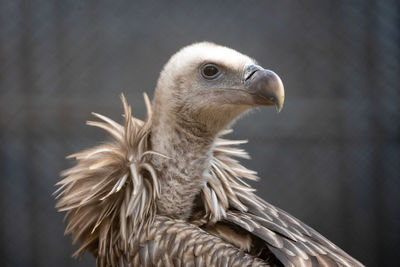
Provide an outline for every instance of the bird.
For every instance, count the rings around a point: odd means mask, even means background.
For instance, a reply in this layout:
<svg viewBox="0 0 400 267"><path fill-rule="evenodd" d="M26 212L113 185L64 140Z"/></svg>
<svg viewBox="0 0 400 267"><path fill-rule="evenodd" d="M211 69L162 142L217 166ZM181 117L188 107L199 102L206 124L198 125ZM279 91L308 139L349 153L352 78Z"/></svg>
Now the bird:
<svg viewBox="0 0 400 267"><path fill-rule="evenodd" d="M123 107L123 124L97 113L92 113L99 120L86 122L91 126L99 127L111 135L112 140L102 144L68 156L76 160L76 165L62 172L55 195L57 211L64 212L67 223L65 234L71 234L74 243L79 241L80 245L74 256L79 257L88 252L94 255L97 266L364 266L360 262L349 255L313 229L293 216L257 196L254 189L245 180L258 180L257 173L243 166L239 158L249 159L247 152L238 146L247 140L232 140L225 137L231 130L233 123L244 114L259 106L275 106L279 113L282 109L285 96L283 83L276 73L260 66L254 59L228 47L209 42L199 42L184 47L174 54L163 67L157 83L152 101L144 94L147 115L144 121L134 117L125 96L121 95Z"/></svg>

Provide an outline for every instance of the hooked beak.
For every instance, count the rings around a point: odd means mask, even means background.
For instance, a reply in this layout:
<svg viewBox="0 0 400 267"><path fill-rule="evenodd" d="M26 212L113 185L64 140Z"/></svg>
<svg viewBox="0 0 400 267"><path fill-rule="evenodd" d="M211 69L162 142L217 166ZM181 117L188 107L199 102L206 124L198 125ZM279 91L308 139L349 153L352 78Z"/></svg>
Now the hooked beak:
<svg viewBox="0 0 400 267"><path fill-rule="evenodd" d="M272 71L264 69L262 67L255 65L250 65L245 68L244 73L243 79L246 90L253 96L253 100L255 105L275 105L278 113L282 110L283 105L284 101L284 88L281 80L277 74Z"/></svg>

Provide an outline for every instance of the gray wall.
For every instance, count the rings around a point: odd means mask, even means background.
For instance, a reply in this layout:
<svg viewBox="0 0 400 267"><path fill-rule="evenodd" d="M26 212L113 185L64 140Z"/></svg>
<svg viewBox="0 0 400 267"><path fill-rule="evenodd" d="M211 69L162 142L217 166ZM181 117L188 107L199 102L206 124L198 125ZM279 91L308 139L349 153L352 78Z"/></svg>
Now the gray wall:
<svg viewBox="0 0 400 267"><path fill-rule="evenodd" d="M93 110L120 120L121 106L118 95L124 91L137 116L144 117L143 91L152 94L159 71L171 54L181 47L196 41L208 40L230 46L257 59L261 65L274 70L281 76L286 88L286 102L283 112L277 116L272 108L263 108L243 118L236 124L234 137L250 139L247 148L254 159L243 163L259 172L261 179L255 186L262 197L302 219L351 254L369 266L399 266L400 238L400 144L399 140L400 124L400 31L400 5L394 1L271 1L145 1L141 2L93 1L0 1L0 257L2 266L94 266L94 259L88 254L79 262L70 258L74 249L69 236L63 237L63 215L56 212L52 195L59 171L73 165L63 156L99 143L107 137L103 132L83 125Z"/></svg>

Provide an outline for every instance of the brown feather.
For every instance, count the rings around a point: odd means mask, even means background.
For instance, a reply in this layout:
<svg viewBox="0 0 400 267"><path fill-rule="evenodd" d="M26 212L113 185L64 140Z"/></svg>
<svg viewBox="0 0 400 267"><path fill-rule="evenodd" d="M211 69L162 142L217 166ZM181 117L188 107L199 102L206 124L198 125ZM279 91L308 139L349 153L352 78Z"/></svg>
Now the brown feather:
<svg viewBox="0 0 400 267"><path fill-rule="evenodd" d="M96 113L93 114L105 122L88 122L88 125L95 126L105 130L114 138L116 142L111 142L69 156L77 159L77 166L60 173L65 178L57 184L62 186L56 191L57 205L58 211L68 211L67 215L69 222L66 229L66 234L72 233L74 241L81 241L81 246L75 255L82 255L87 249L99 257L114 258L114 247L110 246L111 239L116 246L125 251L129 251L132 245L132 241L140 230L148 231L154 219L156 208L155 199L159 196L160 187L153 167L146 156L152 154L162 157L168 157L155 151L149 150L148 141L152 113L146 94L147 118L145 122L131 116L131 109L122 94L121 96L124 108L125 125L123 126L104 116ZM229 148L230 145L236 145L244 142L219 138L216 143L214 155L212 159L212 169L210 177L201 192L204 203L205 211L204 218L211 222L215 222L225 218L227 209L231 206L241 211L247 211L246 207L239 199L239 195L253 202L257 205L262 205L253 194L251 188L242 181L241 177L255 179L255 172L250 171L229 156L249 157L244 150Z"/></svg>
<svg viewBox="0 0 400 267"><path fill-rule="evenodd" d="M117 265L123 256L123 261L128 263L130 259L146 265L161 261L170 264L174 259L160 257L165 249L170 249L174 253L182 252L183 245L196 246L187 239L200 231L202 236L207 234L183 222L168 222L171 228L164 234L154 222L156 211L155 201L160 191L156 173L146 155L153 154L162 157L167 157L148 148L148 139L151 122L151 107L147 106L148 118L144 122L131 117L131 109L122 94L124 109L125 125L123 126L102 115L96 114L105 123L88 123L106 130L116 140L69 156L76 158L78 162L76 166L63 172L64 179L57 184L61 186L56 192L58 200L57 207L60 211L67 211L68 223L66 233L71 233L75 242L80 240L80 247L74 255L79 256L88 250L96 256L100 265ZM293 217L258 198L254 193L252 188L243 182L242 178L256 179L256 173L245 168L230 156L248 157L244 150L228 148L244 142L218 138L211 162L211 174L201 192L204 209L203 219L197 218L197 225L207 224L205 230L227 242L241 250L250 251L251 243L251 234L235 233L229 226L211 223L225 220L241 227L249 233L253 234L264 240L269 249L283 262L296 264L300 261L307 265L309 255L316 256L321 265L333 260L345 265L358 265L352 258L316 232ZM207 259L187 255L180 260L201 263ZM191 234L175 230L180 227L188 227L192 230ZM203 246L208 251L217 244L207 241ZM204 249L196 247L196 254L204 253ZM157 241L150 242L152 235ZM235 207L235 213L228 210ZM160 237L155 237L156 233L160 233ZM150 226L153 231L149 232Z"/></svg>

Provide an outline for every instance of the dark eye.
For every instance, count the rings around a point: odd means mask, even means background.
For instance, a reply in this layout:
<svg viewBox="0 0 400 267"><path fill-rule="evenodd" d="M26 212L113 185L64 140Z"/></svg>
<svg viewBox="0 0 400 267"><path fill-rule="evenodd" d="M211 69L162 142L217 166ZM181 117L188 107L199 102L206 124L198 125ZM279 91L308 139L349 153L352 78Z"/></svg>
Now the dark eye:
<svg viewBox="0 0 400 267"><path fill-rule="evenodd" d="M216 78L219 74L220 72L218 68L215 65L211 64L207 64L202 68L201 72L203 77L207 79L212 79Z"/></svg>

